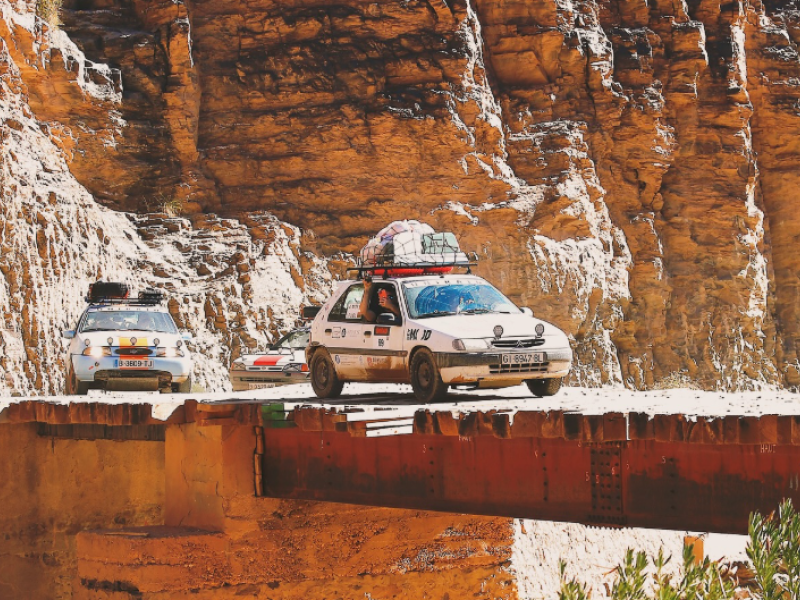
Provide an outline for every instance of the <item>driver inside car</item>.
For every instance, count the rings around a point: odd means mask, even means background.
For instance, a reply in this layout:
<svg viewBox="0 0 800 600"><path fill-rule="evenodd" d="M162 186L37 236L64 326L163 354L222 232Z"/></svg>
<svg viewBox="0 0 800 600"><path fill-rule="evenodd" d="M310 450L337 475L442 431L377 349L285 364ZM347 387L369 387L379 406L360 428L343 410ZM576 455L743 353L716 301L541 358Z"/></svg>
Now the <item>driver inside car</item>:
<svg viewBox="0 0 800 600"><path fill-rule="evenodd" d="M463 311L477 308L475 300L470 292L465 292L460 295L458 300L458 304L455 310L456 313L459 313Z"/></svg>
<svg viewBox="0 0 800 600"><path fill-rule="evenodd" d="M149 313L145 313L139 316L137 328L144 331L153 331L155 328L155 321L153 317Z"/></svg>
<svg viewBox="0 0 800 600"><path fill-rule="evenodd" d="M359 315L363 317L367 322L371 323L375 322L379 314L386 313L393 314L395 317L400 318L400 310L397 302L395 290L393 286L386 284L373 284L370 278L365 278L364 283L364 291L359 309Z"/></svg>
<svg viewBox="0 0 800 600"><path fill-rule="evenodd" d="M113 319L111 315L104 313L99 313L93 326L93 330L112 330L116 329L116 324Z"/></svg>

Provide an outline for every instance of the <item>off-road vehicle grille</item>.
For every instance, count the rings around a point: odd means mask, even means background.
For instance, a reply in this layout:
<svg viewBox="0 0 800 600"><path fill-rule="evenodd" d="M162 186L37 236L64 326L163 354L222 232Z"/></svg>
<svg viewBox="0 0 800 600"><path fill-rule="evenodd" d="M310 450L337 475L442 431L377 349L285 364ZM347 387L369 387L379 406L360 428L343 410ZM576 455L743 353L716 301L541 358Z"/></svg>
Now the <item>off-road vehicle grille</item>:
<svg viewBox="0 0 800 600"><path fill-rule="evenodd" d="M133 356L148 356L153 354L153 352L150 348L142 347L123 347L115 350L116 355Z"/></svg>
<svg viewBox="0 0 800 600"><path fill-rule="evenodd" d="M543 373L547 372L548 364L547 362L544 363L511 364L495 364L489 365L490 374L504 374L527 373Z"/></svg>

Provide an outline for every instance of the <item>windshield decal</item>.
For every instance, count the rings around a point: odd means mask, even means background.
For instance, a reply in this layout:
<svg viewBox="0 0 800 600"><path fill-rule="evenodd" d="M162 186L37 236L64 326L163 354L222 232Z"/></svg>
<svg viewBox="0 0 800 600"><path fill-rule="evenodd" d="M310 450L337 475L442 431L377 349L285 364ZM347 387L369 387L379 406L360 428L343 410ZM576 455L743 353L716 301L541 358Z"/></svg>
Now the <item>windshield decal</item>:
<svg viewBox="0 0 800 600"><path fill-rule="evenodd" d="M347 320L354 320L359 318L360 303L352 303L347 306L346 317Z"/></svg>

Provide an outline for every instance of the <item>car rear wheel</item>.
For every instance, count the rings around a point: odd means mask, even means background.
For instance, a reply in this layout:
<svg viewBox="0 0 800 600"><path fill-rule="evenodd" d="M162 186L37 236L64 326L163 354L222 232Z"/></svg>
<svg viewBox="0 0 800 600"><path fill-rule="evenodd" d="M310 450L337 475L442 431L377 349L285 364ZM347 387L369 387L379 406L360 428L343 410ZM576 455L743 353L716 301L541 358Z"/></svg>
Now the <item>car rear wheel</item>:
<svg viewBox="0 0 800 600"><path fill-rule="evenodd" d="M553 396L559 391L562 383L562 378L551 378L549 379L544 379L528 380L525 382L531 393L536 396L540 397Z"/></svg>
<svg viewBox="0 0 800 600"><path fill-rule="evenodd" d="M412 358L410 367L412 388L417 399L425 403L437 402L442 400L446 397L448 390L448 385L443 382L433 355L428 349L421 349L416 352Z"/></svg>
<svg viewBox="0 0 800 600"><path fill-rule="evenodd" d="M320 398L336 398L341 394L344 384L339 378L335 371L335 367L328 352L324 350L318 350L313 356L310 367L311 374L310 376L312 387L316 395Z"/></svg>
<svg viewBox="0 0 800 600"><path fill-rule="evenodd" d="M192 383L192 378L190 374L185 381L181 383L172 383L172 389L173 393L188 393L191 391Z"/></svg>

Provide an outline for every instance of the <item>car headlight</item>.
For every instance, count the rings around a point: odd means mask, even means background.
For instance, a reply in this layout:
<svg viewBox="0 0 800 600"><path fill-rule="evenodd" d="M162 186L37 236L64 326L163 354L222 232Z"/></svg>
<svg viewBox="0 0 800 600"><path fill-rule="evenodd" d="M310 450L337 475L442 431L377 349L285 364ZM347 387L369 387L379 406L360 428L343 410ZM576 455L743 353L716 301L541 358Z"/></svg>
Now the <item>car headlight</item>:
<svg viewBox="0 0 800 600"><path fill-rule="evenodd" d="M180 348L168 347L158 347L156 350L157 357L184 357L184 352Z"/></svg>
<svg viewBox="0 0 800 600"><path fill-rule="evenodd" d="M112 355L110 347L102 346L88 346L82 351L82 355L86 356L90 356L94 358L99 358Z"/></svg>
<svg viewBox="0 0 800 600"><path fill-rule="evenodd" d="M284 367L283 372L305 372L309 371L307 363L290 363Z"/></svg>
<svg viewBox="0 0 800 600"><path fill-rule="evenodd" d="M246 370L246 366L244 361L240 359L234 360L231 366L231 369L238 370Z"/></svg>
<svg viewBox="0 0 800 600"><path fill-rule="evenodd" d="M452 344L454 349L461 351L485 350L491 348L489 341L485 339L455 339Z"/></svg>

